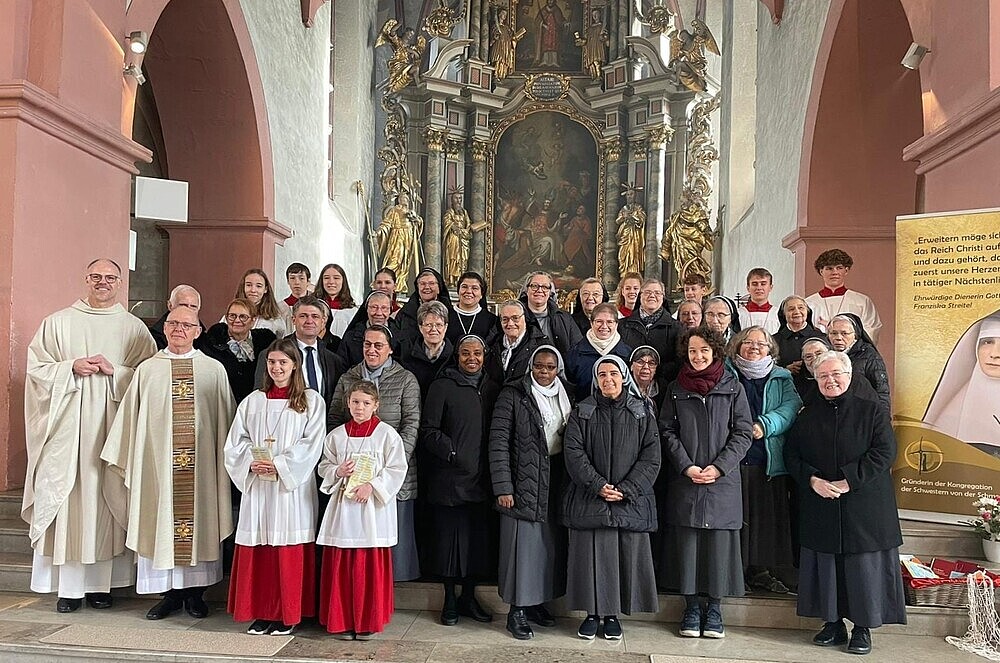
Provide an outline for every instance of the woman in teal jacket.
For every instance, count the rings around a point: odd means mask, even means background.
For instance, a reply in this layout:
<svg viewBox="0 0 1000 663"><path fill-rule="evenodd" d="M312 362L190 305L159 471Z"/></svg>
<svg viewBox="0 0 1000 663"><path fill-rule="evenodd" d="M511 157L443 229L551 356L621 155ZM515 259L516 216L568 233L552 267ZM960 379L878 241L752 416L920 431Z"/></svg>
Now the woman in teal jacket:
<svg viewBox="0 0 1000 663"><path fill-rule="evenodd" d="M791 533L790 492L791 488L783 460L783 450L785 435L792 425L802 404L789 371L774 364L781 351L769 333L761 327L754 326L737 333L728 346L729 368L743 385L750 407L753 426L751 447L740 464L743 501L743 526L741 532L741 550L746 579L751 588L777 593L788 593L789 589L772 571L791 568L793 564L793 543Z"/></svg>

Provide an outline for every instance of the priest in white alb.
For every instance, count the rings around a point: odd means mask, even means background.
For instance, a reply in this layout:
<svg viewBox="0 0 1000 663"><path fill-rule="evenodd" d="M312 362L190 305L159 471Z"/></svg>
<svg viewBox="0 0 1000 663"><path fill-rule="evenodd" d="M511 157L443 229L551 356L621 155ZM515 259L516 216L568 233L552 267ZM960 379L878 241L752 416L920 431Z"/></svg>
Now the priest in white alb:
<svg viewBox="0 0 1000 663"><path fill-rule="evenodd" d="M147 612L147 619L161 619L183 607L190 616L204 618L209 612L202 595L207 587L223 579L221 543L233 530L229 479L224 463L223 450L235 408L224 366L192 347L201 330L196 312L178 306L169 313L164 325L168 346L141 365L118 411L101 456L107 463L110 476L104 488L117 494L114 503L127 505L113 515L127 530L126 546L138 554L136 592L142 594L162 593L164 598Z"/></svg>
<svg viewBox="0 0 1000 663"><path fill-rule="evenodd" d="M116 524L103 494L103 463L99 457L111 422L139 363L157 352L146 326L117 302L122 280L120 267L111 259L98 259L89 264L84 275L87 297L46 317L29 345L25 386L25 435L28 460L21 515L28 524L33 554L31 589L39 593L57 592L57 611L72 612L81 606L85 596L91 608L111 608L110 588L132 585L135 576L132 555L125 554L124 529Z"/></svg>

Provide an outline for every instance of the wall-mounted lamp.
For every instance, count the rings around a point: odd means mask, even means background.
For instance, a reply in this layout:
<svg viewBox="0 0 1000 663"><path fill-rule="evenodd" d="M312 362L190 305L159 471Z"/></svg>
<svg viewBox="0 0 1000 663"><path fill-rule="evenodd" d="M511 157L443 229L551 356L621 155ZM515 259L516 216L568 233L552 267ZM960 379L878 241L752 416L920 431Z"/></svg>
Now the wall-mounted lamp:
<svg viewBox="0 0 1000 663"><path fill-rule="evenodd" d="M128 37L130 51L135 54L142 54L146 51L148 43L148 35L143 31L132 31Z"/></svg>
<svg viewBox="0 0 1000 663"><path fill-rule="evenodd" d="M912 70L917 70L926 54L931 52L929 48L923 46L913 42L910 46L901 62L902 67Z"/></svg>
<svg viewBox="0 0 1000 663"><path fill-rule="evenodd" d="M146 79L141 70L136 64L133 63L123 68L123 76L133 76L139 85L145 84Z"/></svg>

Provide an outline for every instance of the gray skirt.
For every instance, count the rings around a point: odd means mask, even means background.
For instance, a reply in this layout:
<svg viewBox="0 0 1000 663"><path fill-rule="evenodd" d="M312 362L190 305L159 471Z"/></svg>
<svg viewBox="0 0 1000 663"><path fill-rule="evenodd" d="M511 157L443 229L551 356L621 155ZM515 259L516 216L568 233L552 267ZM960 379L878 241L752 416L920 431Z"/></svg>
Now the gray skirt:
<svg viewBox="0 0 1000 663"><path fill-rule="evenodd" d="M414 531L414 520L415 500L396 500L397 518L398 544L391 548L393 568L393 578L395 582L414 580L420 577L420 567Z"/></svg>
<svg viewBox="0 0 1000 663"><path fill-rule="evenodd" d="M661 586L684 595L706 594L710 597L719 598L726 596L743 596L745 592L743 569L740 548L740 531L699 529L680 526L669 526L662 541L666 554L661 555L657 573Z"/></svg>
<svg viewBox="0 0 1000 663"><path fill-rule="evenodd" d="M649 534L611 528L593 530L569 530L568 571L566 601L566 608L601 616L658 611L658 604Z"/></svg>
<svg viewBox="0 0 1000 663"><path fill-rule="evenodd" d="M566 530L551 520L547 522L531 522L517 519L501 514L500 528L498 579L498 594L507 604L519 606L534 606L562 596L566 590Z"/></svg>
<svg viewBox="0 0 1000 663"><path fill-rule="evenodd" d="M899 564L898 548L872 552L849 554L821 553L801 546L797 614L804 617L815 617L829 623L844 618L861 627L876 628L884 624L906 624L904 589Z"/></svg>

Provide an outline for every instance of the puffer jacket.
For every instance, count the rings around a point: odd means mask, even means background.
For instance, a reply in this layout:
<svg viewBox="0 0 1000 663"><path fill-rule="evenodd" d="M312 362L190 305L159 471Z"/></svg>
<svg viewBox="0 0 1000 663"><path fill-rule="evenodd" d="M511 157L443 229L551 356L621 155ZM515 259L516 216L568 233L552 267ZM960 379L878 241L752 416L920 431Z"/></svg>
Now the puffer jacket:
<svg viewBox="0 0 1000 663"><path fill-rule="evenodd" d="M396 496L400 502L417 498L417 468L415 455L421 412L421 399L419 383L412 374L395 361L383 373L379 381L379 399L378 418L393 428L402 437L408 468L402 487ZM337 382L328 414L328 431L345 423L350 419L346 398L352 386L362 379L362 365L358 364L347 371Z"/></svg>
<svg viewBox="0 0 1000 663"><path fill-rule="evenodd" d="M879 401L887 414L891 414L891 399L889 382L885 362L875 346L871 338L863 326L860 317L852 313L845 313L844 316L850 319L855 329L856 341L846 352L851 361L853 375L861 374L866 377L878 395Z"/></svg>
<svg viewBox="0 0 1000 663"><path fill-rule="evenodd" d="M647 327L640 316L640 308L638 304L630 316L619 321L619 332L624 343L633 348L643 345L648 345L654 348L660 356L660 364L657 371L657 377L665 382L674 380L685 357L678 357L677 343L681 330L679 323L671 317L669 306L662 307L662 314L656 321Z"/></svg>
<svg viewBox="0 0 1000 663"><path fill-rule="evenodd" d="M559 479L553 477L542 417L531 390L531 377L527 375L520 379L509 382L501 391L495 406L490 430L489 453L490 475L494 496L514 495L514 508L507 508L494 504L496 510L511 517L532 522L545 522L547 518L547 507L549 500L550 478L558 484ZM555 471L564 472L561 463Z"/></svg>
<svg viewBox="0 0 1000 663"><path fill-rule="evenodd" d="M667 510L665 521L671 525L714 530L739 530L743 524L741 476L739 465L750 447L752 425L749 407L742 385L732 373L723 372L722 378L704 397L683 388L675 380L668 388L659 419L665 455L670 461L670 467L666 469ZM683 473L691 466L705 467L714 465L722 475L712 484L695 484Z"/></svg>
<svg viewBox="0 0 1000 663"><path fill-rule="evenodd" d="M639 532L653 532L657 526L656 504L653 487L660 465L660 443L656 422L641 399L626 393L613 401L601 395L588 397L571 413L564 438L564 459L569 480L562 499L562 524L573 529L617 528ZM598 493L605 484L611 484L625 496L620 502L606 502Z"/></svg>
<svg viewBox="0 0 1000 663"><path fill-rule="evenodd" d="M592 393L593 373L594 364L603 357L585 336L577 345L573 347L565 360L567 378L575 387L575 398L581 401ZM608 353L622 358L628 364L633 348L620 340Z"/></svg>

